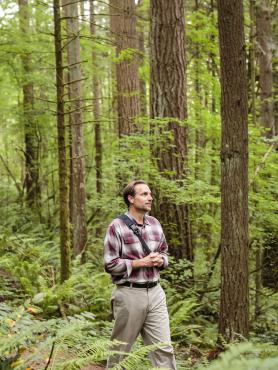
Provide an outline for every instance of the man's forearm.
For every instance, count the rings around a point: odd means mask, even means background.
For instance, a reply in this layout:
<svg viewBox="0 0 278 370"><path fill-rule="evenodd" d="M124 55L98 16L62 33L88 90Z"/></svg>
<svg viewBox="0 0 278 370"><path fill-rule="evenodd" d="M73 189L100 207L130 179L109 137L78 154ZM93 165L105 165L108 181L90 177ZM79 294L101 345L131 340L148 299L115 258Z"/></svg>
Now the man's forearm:
<svg viewBox="0 0 278 370"><path fill-rule="evenodd" d="M133 269L137 269L143 267L159 267L163 265L164 264L164 260L160 254L156 252L152 252L147 256L143 258L134 260L132 260L132 267Z"/></svg>
<svg viewBox="0 0 278 370"><path fill-rule="evenodd" d="M133 269L137 269L143 267L147 267L147 265L145 261L144 262L144 258L140 259L132 260L132 267Z"/></svg>

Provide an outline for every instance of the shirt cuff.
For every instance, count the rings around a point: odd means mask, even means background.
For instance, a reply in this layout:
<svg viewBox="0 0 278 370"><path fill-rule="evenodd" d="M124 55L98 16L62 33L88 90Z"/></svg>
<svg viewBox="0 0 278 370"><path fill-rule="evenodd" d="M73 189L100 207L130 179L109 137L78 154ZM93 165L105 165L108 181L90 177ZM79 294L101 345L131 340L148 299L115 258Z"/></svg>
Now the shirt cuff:
<svg viewBox="0 0 278 370"><path fill-rule="evenodd" d="M126 259L125 258L125 262L127 270L127 277L129 278L131 274L132 270L132 260Z"/></svg>
<svg viewBox="0 0 278 370"><path fill-rule="evenodd" d="M168 266L168 258L166 256L162 255L161 256L163 259L163 265L159 267L159 270L162 270Z"/></svg>

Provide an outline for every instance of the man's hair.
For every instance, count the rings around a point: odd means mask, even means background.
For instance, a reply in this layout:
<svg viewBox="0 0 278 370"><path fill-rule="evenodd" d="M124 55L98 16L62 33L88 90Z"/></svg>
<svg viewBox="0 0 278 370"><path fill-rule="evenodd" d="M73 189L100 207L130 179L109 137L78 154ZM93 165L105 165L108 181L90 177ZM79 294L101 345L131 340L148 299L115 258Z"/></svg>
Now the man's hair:
<svg viewBox="0 0 278 370"><path fill-rule="evenodd" d="M147 185L147 183L143 180L135 180L131 182L124 188L123 193L123 197L124 201L129 208L130 204L130 203L128 199L128 196L130 196L134 197L135 195L135 186L140 184L144 184Z"/></svg>

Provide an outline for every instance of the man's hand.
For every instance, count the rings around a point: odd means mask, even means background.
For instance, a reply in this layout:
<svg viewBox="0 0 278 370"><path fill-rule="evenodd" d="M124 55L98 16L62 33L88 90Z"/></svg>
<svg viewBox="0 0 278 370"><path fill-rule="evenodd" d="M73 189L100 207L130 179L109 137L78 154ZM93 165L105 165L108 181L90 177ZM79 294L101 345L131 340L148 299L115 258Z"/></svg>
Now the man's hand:
<svg viewBox="0 0 278 370"><path fill-rule="evenodd" d="M163 265L164 261L162 256L157 252L151 252L149 255L141 259L135 260L132 261L132 266L133 268L148 267L153 267L155 266L160 267Z"/></svg>
<svg viewBox="0 0 278 370"><path fill-rule="evenodd" d="M163 258L160 254L156 252L152 252L151 254L150 252L150 257L153 263L153 266L161 267L164 263L164 259Z"/></svg>

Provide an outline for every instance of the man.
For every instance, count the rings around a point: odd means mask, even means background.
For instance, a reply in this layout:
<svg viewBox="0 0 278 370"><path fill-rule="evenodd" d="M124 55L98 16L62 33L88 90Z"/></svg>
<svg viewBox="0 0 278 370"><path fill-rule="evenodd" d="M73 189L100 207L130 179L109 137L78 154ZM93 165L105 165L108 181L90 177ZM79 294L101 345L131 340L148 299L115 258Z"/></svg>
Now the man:
<svg viewBox="0 0 278 370"><path fill-rule="evenodd" d="M138 227L142 237L151 251L150 255L145 253L140 240L126 224L123 219L117 218L109 225L104 242L104 256L105 270L111 274L112 280L116 286L112 293L111 302L115 321L111 339L123 342L116 350L128 353L140 333L146 345L162 342L167 344L149 354L154 367L161 368L176 369L176 365L170 338L169 320L165 294L159 283L159 271L168 265L167 251L168 247L159 221L147 214L151 209L153 197L148 186L142 179L132 182L126 186L123 192L124 200L128 207L127 215ZM108 358L107 369L111 368L122 360L124 355L119 354Z"/></svg>

